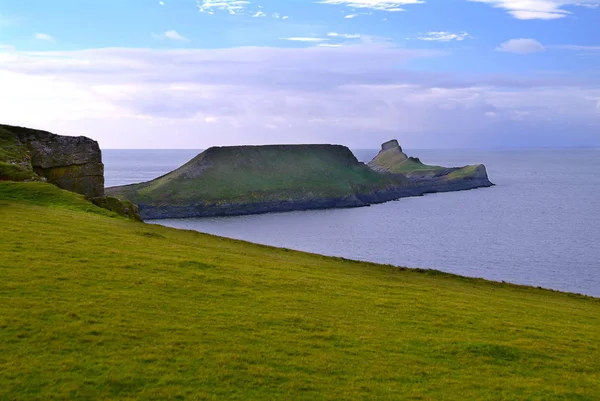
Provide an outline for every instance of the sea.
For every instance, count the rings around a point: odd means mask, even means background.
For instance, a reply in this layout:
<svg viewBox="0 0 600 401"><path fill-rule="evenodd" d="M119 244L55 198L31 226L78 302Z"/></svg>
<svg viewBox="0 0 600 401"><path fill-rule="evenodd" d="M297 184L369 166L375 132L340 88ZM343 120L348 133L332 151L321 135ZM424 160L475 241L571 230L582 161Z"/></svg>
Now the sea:
<svg viewBox="0 0 600 401"><path fill-rule="evenodd" d="M406 150L409 155L419 157L424 163L448 166L484 163L494 187L450 193L432 194L358 208L291 212L232 217L154 220L149 222L263 244L344 258L410 267L434 269L460 275L527 285L600 297L600 149L582 149ZM198 154L202 150L103 150L106 186L124 185L150 180L177 168ZM359 160L368 162L378 150L352 150Z"/></svg>

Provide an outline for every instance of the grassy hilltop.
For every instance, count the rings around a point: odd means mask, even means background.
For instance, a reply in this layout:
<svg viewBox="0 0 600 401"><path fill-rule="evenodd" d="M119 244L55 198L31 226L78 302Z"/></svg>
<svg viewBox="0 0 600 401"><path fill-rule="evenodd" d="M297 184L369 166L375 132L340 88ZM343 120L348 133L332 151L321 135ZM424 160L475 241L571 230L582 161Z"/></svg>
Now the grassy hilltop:
<svg viewBox="0 0 600 401"><path fill-rule="evenodd" d="M211 147L181 167L159 178L142 183L105 189L107 194L139 205L141 217L145 219L195 217L248 214L281 211L363 206L400 197L402 194L419 192L411 188L406 177L378 173L359 161L347 147L336 145L269 145L255 146Z"/></svg>
<svg viewBox="0 0 600 401"><path fill-rule="evenodd" d="M600 299L454 276L433 271L415 271L296 252L130 221L86 202L82 197L44 183L0 182L0 391L0 400L127 399L337 400L364 399L463 400L467 399L590 400L600 399Z"/></svg>
<svg viewBox="0 0 600 401"><path fill-rule="evenodd" d="M372 191L405 182L401 177L388 177L377 173L358 161L348 148L335 145L270 145L262 146L212 147L203 152L180 168L163 176L148 182L119 187L109 188L107 192L114 195L120 195L135 203L144 204L187 204L201 202L209 203L228 202L250 203L285 199L316 198L322 197L337 198L352 196L361 191Z"/></svg>

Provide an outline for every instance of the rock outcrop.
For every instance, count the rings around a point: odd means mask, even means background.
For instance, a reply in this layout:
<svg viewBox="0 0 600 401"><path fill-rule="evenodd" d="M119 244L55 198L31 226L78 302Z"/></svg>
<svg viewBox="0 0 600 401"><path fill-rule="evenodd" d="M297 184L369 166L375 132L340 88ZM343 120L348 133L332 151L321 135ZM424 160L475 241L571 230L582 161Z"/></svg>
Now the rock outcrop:
<svg viewBox="0 0 600 401"><path fill-rule="evenodd" d="M444 192L473 189L483 187L488 187L493 185L489 180L485 166L481 164L461 167L446 167L423 164L419 158L406 156L396 139L383 143L377 156L367 164L376 172L391 174L401 174L409 179L413 186L421 189L423 193Z"/></svg>
<svg viewBox="0 0 600 401"><path fill-rule="evenodd" d="M5 166L6 171L12 170L6 166L12 165L14 170L20 171L21 177L25 177L28 171L32 180L39 179L45 180L63 189L82 194L90 199L104 196L104 168L100 149L97 142L85 137L70 137L56 135L48 132L19 127L0 125L0 140L4 149L4 160L0 160ZM0 176L0 179L8 179L8 173L4 173L5 177Z"/></svg>
<svg viewBox="0 0 600 401"><path fill-rule="evenodd" d="M111 211L117 214L128 218L137 221L142 221L139 211L138 206L126 200L121 200L117 198L109 196L104 196L102 197L94 198L90 201L96 205L103 208Z"/></svg>
<svg viewBox="0 0 600 401"><path fill-rule="evenodd" d="M56 135L49 132L14 126L0 125L0 180L23 181L46 181L63 189L83 195L94 204L131 219L141 221L137 206L128 201L110 197L104 196L104 169L101 152L97 142L86 137L72 137Z"/></svg>

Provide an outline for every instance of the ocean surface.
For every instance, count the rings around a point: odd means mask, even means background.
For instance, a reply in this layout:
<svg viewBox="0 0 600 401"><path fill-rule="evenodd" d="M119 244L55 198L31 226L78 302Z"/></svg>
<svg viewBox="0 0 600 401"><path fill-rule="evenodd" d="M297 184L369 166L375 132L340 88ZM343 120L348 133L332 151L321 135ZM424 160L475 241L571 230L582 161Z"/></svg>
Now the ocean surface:
<svg viewBox="0 0 600 401"><path fill-rule="evenodd" d="M427 195L361 208L279 213L249 216L193 219L156 220L151 222L168 226L188 229L265 244L328 255L402 266L429 268L457 274L586 294L600 297L600 149L529 149L525 150L407 150L408 155L420 157L425 163L449 166L484 163L495 187L459 192ZM107 186L128 184L148 180L169 172L198 154L200 150L103 150ZM369 161L378 150L355 150L358 160Z"/></svg>

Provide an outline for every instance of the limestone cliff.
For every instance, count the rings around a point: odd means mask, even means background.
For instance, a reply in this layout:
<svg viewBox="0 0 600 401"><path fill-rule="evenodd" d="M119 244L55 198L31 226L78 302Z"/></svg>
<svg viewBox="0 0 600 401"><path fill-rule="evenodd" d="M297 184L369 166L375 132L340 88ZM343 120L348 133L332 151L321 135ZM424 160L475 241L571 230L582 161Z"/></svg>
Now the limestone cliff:
<svg viewBox="0 0 600 401"><path fill-rule="evenodd" d="M20 127L0 125L0 180L21 181L46 181L63 189L83 195L94 204L134 220L141 220L138 211L138 207L130 202L104 196L104 169L101 152L98 143L93 140L83 136L75 137L62 136L43 131Z"/></svg>
<svg viewBox="0 0 600 401"><path fill-rule="evenodd" d="M88 198L102 197L104 193L104 170L100 148L97 142L85 137L72 137L56 135L48 132L19 127L0 125L0 179L35 180L45 180L61 188L84 195Z"/></svg>

